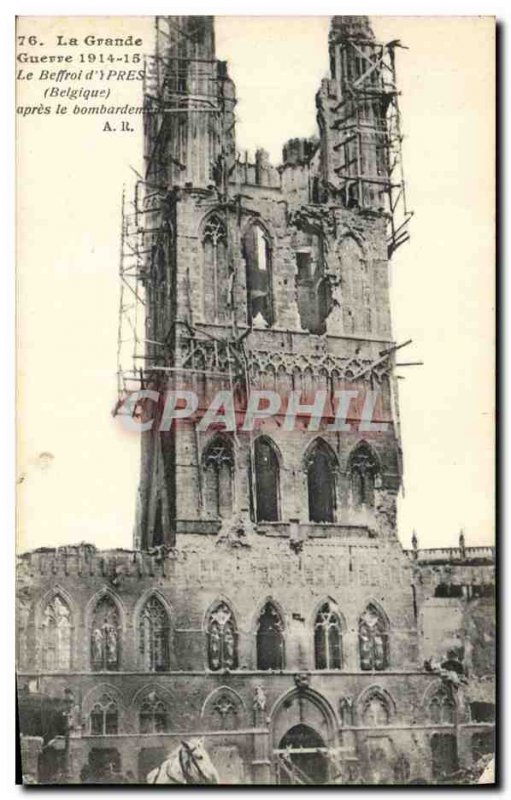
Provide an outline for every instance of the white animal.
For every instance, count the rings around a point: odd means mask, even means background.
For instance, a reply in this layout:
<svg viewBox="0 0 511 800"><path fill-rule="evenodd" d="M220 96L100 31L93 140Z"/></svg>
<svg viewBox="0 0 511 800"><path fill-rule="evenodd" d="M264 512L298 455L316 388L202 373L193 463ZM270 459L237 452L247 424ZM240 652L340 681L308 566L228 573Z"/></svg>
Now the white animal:
<svg viewBox="0 0 511 800"><path fill-rule="evenodd" d="M148 774L146 779L148 784L219 784L219 776L204 746L204 738L195 738L182 742L168 757L160 766L154 769Z"/></svg>

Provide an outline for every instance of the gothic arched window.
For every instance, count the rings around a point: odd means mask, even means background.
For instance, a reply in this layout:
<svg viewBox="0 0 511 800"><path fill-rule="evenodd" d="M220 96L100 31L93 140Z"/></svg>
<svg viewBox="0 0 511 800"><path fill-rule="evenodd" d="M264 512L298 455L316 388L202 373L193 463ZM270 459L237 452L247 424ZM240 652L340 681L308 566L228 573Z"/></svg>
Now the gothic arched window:
<svg viewBox="0 0 511 800"><path fill-rule="evenodd" d="M153 672L167 671L170 667L170 645L169 641L170 635L168 614L161 601L153 595L145 603L140 616L140 652L143 664L143 669Z"/></svg>
<svg viewBox="0 0 511 800"><path fill-rule="evenodd" d="M373 694L364 701L362 716L363 725L369 727L378 727L385 726L389 724L390 715L388 705L384 698L378 694Z"/></svg>
<svg viewBox="0 0 511 800"><path fill-rule="evenodd" d="M228 239L226 225L223 219L214 213L207 221L204 227L202 239L204 258L204 268L203 289L204 319L209 322L222 322L229 319L229 290Z"/></svg>
<svg viewBox="0 0 511 800"><path fill-rule="evenodd" d="M352 502L355 507L367 506L371 507L374 506L374 497L375 481L378 470L378 466L376 458L370 447L366 444L362 443L355 448L350 457L349 462L349 472L351 479Z"/></svg>
<svg viewBox="0 0 511 800"><path fill-rule="evenodd" d="M454 724L455 720L455 703L451 693L445 689L441 689L434 695L429 704L429 716L432 723L437 724Z"/></svg>
<svg viewBox="0 0 511 800"><path fill-rule="evenodd" d="M237 632L232 612L225 602L219 602L209 615L207 627L208 655L208 663L209 669L216 671L224 669L236 669L238 665L237 646Z"/></svg>
<svg viewBox="0 0 511 800"><path fill-rule="evenodd" d="M55 595L46 605L43 612L41 633L42 667L48 670L61 670L70 669L71 665L72 635L72 618L70 608L60 595Z"/></svg>
<svg viewBox="0 0 511 800"><path fill-rule="evenodd" d="M332 450L323 440L317 440L314 444L306 459L309 517L310 522L335 522L336 497L335 480L336 458Z"/></svg>
<svg viewBox="0 0 511 800"><path fill-rule="evenodd" d="M277 521L279 517L279 462L274 447L266 437L259 437L255 443L254 452L255 466L256 514L258 521Z"/></svg>
<svg viewBox="0 0 511 800"><path fill-rule="evenodd" d="M114 601L106 595L96 605L93 617L91 631L91 662L93 670L100 671L114 671L119 668L120 652L120 629L118 609Z"/></svg>
<svg viewBox="0 0 511 800"><path fill-rule="evenodd" d="M243 237L242 247L246 266L246 274L249 323L259 327L267 327L273 325L272 279L271 275L272 265L272 257L270 241L268 233L256 222L248 228Z"/></svg>
<svg viewBox="0 0 511 800"><path fill-rule="evenodd" d="M234 460L231 442L224 437L214 437L206 449L203 460L205 474L204 485L204 502L207 515L214 518L228 518L233 512L233 484Z"/></svg>
<svg viewBox="0 0 511 800"><path fill-rule="evenodd" d="M383 670L387 668L389 664L389 653L387 624L382 614L374 605L370 604L359 619L359 641L360 665L362 670Z"/></svg>
<svg viewBox="0 0 511 800"><path fill-rule="evenodd" d="M267 669L279 670L284 668L284 636L283 632L284 628L282 619L279 613L273 604L269 601L265 605L260 615L258 622L257 637L257 669L262 670L269 670Z"/></svg>
<svg viewBox="0 0 511 800"><path fill-rule="evenodd" d="M168 731L169 727L169 720L167 707L163 701L159 699L155 693L151 692L143 702L140 707L139 716L139 725L140 733L163 733Z"/></svg>
<svg viewBox="0 0 511 800"><path fill-rule="evenodd" d="M342 632L340 619L331 602L326 602L320 609L316 617L314 631L315 668L319 670L328 669L341 669L342 665Z"/></svg>
<svg viewBox="0 0 511 800"><path fill-rule="evenodd" d="M114 700L109 696L105 694L95 703L91 710L89 718L89 730L91 735L114 735L118 733L118 707Z"/></svg>

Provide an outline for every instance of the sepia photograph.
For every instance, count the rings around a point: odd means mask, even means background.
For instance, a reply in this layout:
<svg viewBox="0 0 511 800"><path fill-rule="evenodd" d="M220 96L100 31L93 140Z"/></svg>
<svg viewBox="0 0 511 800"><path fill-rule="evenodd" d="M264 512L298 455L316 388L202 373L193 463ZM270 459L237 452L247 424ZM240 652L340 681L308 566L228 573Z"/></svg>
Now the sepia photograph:
<svg viewBox="0 0 511 800"><path fill-rule="evenodd" d="M16 24L16 247L17 451L16 644L17 744L23 785L428 786L495 784L496 779L495 324L495 16L124 16L18 16Z"/></svg>

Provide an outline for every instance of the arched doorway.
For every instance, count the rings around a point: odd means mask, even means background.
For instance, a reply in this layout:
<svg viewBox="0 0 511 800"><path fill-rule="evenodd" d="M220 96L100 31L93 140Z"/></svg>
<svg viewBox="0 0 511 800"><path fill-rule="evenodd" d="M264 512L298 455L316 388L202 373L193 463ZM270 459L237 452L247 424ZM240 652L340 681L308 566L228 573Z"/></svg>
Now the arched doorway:
<svg viewBox="0 0 511 800"><path fill-rule="evenodd" d="M275 754L277 763L277 779L279 784L284 785L303 784L318 785L325 784L328 778L328 766L325 743L321 736L310 726L303 724L298 724L289 729L280 741L278 749Z"/></svg>

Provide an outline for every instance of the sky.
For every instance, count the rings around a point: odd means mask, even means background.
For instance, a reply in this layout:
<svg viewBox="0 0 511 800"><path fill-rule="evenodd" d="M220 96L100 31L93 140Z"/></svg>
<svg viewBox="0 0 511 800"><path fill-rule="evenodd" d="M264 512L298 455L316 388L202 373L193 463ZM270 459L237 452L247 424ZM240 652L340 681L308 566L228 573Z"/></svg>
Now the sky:
<svg viewBox="0 0 511 800"><path fill-rule="evenodd" d="M408 48L397 51L408 205L413 211L410 242L398 250L391 264L393 329L396 341L414 340L404 351L407 361L423 361L425 366L403 369L399 384L405 487L399 498L398 531L406 547L415 528L421 547L455 547L462 527L468 546L493 544L494 230L493 212L494 144L493 23L485 18L373 17L375 35L382 40L400 39ZM139 437L124 431L111 412L116 400L115 378L119 293L119 237L121 188L141 166L142 142L141 121L135 120L133 133L104 133L97 117L18 116L17 149L17 209L19 550L87 541L102 547L131 547L139 463ZM264 147L278 164L285 139L316 133L314 95L327 70L327 17L219 17L216 21L217 56L227 61L237 88L237 145L240 150ZM21 20L48 42L57 34L73 35L82 28L99 35L135 33L150 42L151 18L73 18ZM40 101L41 84L19 81L17 106L34 105ZM140 85L124 82L115 87L115 101L139 104Z"/></svg>

